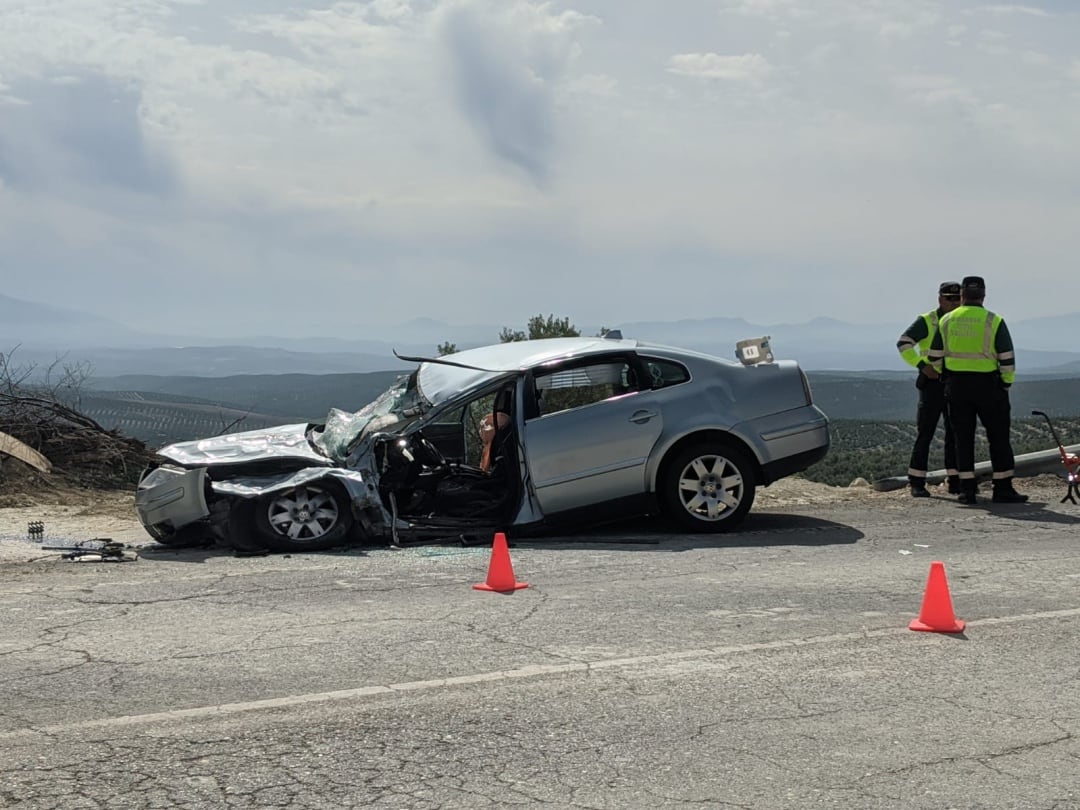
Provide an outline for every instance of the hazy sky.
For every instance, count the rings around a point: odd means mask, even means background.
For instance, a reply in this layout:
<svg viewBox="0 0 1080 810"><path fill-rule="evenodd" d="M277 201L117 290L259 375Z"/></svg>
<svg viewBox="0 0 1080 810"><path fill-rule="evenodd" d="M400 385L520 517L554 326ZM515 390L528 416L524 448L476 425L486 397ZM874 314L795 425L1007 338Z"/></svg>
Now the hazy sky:
<svg viewBox="0 0 1080 810"><path fill-rule="evenodd" d="M937 282L975 272L987 277L988 305L1012 320L1080 311L1080 3L1070 0L1021 4L917 0L383 0L307 3L272 0L0 0L0 288L8 295L88 310L140 328L236 336L252 333L349 336L362 326L427 316L456 324L487 322L520 325L535 312L566 314L579 325L736 315L766 325L830 316L862 324L887 319L900 329L935 302Z"/></svg>

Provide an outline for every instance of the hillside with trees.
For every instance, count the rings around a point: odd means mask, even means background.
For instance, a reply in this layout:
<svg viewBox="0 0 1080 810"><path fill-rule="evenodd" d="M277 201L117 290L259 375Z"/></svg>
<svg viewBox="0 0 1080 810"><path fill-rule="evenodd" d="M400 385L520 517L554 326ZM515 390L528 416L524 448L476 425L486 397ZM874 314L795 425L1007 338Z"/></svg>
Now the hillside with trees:
<svg viewBox="0 0 1080 810"><path fill-rule="evenodd" d="M803 473L806 479L837 486L847 486L858 477L873 481L883 478L906 475L915 433L914 421L839 419L830 423L831 448L826 458ZM1057 447L1045 418L1029 416L1013 419L1011 435L1014 453L1018 455L1046 450ZM1080 443L1080 416L1054 418L1054 427L1061 441L1067 446ZM929 469L935 470L944 468L943 444L943 430L940 426L930 452ZM986 461L990 455L982 428L976 434L976 461Z"/></svg>
<svg viewBox="0 0 1080 810"><path fill-rule="evenodd" d="M297 422L321 422L332 408L356 411L389 387L402 371L330 374L252 374L217 377L135 375L94 379L86 366L57 370L52 383L29 385L29 366L16 367L9 356L1 355L7 413L0 413L0 423L28 422L24 394L50 401L70 415L84 418L88 429L142 442L152 448L179 441ZM810 480L844 487L857 478L872 480L905 474L915 432L914 421L917 398L913 375L900 372L808 372L816 404L831 418L832 447L828 457L802 474ZM1020 378L1012 390L1014 450L1019 454L1055 448L1056 443L1044 419L1029 416L1034 408L1050 414L1065 445L1080 443L1080 379L1035 377ZM582 334L569 318L548 314L531 317L523 330L506 327L495 337L502 342ZM931 470L943 467L942 434L940 429L930 457ZM989 457L982 430L977 437L977 460ZM457 352L457 347L447 340L435 348L440 355ZM34 437L27 423L15 430Z"/></svg>

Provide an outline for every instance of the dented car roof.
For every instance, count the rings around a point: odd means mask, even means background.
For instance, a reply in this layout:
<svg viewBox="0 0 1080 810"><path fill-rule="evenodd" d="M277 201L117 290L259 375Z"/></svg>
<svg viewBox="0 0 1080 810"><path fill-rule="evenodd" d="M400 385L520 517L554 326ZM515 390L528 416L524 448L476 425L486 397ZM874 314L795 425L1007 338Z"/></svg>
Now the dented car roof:
<svg viewBox="0 0 1080 810"><path fill-rule="evenodd" d="M556 338L504 343L461 351L443 358L447 363L423 362L419 368L417 384L422 396L431 404L439 404L462 392L531 367L558 360L621 349L634 351L640 344L635 340L588 337Z"/></svg>

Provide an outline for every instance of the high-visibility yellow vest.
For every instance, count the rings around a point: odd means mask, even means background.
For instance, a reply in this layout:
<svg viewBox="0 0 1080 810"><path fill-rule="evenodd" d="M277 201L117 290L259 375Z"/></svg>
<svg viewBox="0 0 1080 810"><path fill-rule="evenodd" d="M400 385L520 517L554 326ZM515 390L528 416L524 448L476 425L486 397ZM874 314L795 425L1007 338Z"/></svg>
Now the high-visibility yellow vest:
<svg viewBox="0 0 1080 810"><path fill-rule="evenodd" d="M963 305L945 315L940 322L945 368L950 371L991 373L997 371L999 366L998 357L994 348L997 331L1002 321L1001 316L981 307Z"/></svg>
<svg viewBox="0 0 1080 810"><path fill-rule="evenodd" d="M937 310L935 309L920 315L926 325L927 333L925 337L917 343L908 343L900 351L902 358L911 366L918 367L921 360L926 358L932 340L938 328L938 317ZM907 337L906 333L901 339L902 341Z"/></svg>

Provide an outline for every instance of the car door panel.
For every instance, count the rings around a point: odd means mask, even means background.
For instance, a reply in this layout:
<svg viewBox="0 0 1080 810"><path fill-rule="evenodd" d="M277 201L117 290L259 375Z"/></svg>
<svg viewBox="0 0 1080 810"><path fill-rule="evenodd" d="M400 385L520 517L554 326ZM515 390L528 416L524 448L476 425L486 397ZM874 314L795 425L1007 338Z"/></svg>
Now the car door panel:
<svg viewBox="0 0 1080 810"><path fill-rule="evenodd" d="M530 476L539 502L545 514L551 514L600 502L643 493L647 487L645 471L646 462L664 427L661 412L654 393L646 391L628 394L530 420L524 426Z"/></svg>

